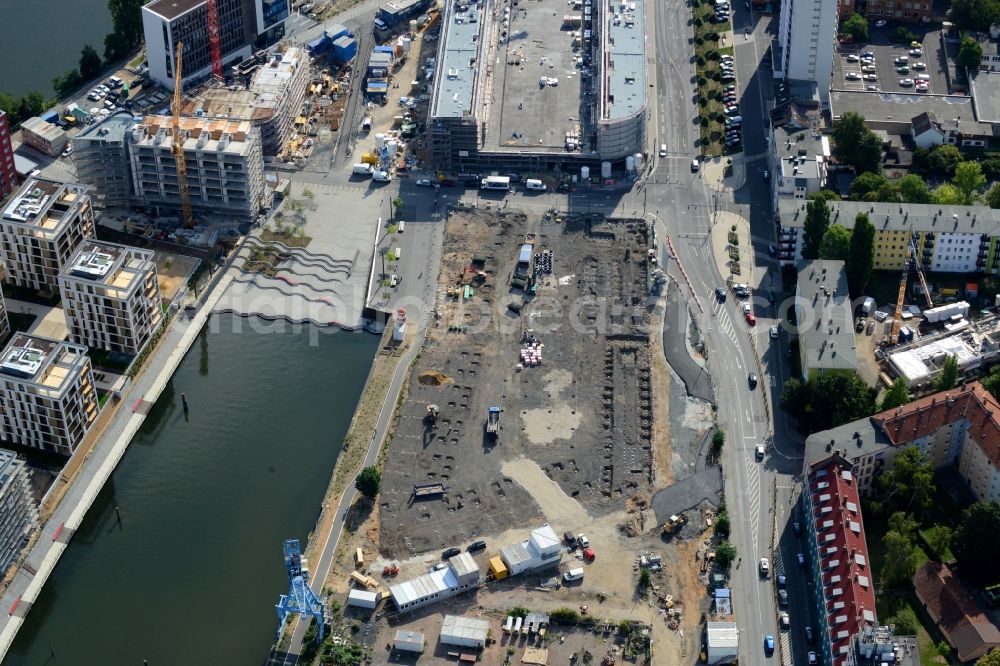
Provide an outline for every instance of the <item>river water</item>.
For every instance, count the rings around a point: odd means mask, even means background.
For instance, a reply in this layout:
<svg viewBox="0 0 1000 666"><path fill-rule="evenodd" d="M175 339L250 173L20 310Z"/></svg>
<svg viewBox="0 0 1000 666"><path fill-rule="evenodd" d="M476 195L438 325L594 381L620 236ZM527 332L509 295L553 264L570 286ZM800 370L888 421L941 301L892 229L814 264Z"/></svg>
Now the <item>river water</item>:
<svg viewBox="0 0 1000 666"><path fill-rule="evenodd" d="M81 50L85 44L91 44L103 57L105 37L113 28L106 0L45 0L40 3L33 0L0 0L0 91L18 96L32 91L39 91L48 98L55 95L50 82L55 76L78 66Z"/></svg>
<svg viewBox="0 0 1000 666"><path fill-rule="evenodd" d="M259 664L266 656L278 624L274 606L287 587L281 545L285 538L305 538L314 525L340 447L377 348L378 338L364 333L329 332L216 315L193 345L63 556L4 661L3 666L57 664L88 666L206 664ZM182 391L191 405L187 419L181 407ZM122 523L117 522L115 507L120 507Z"/></svg>

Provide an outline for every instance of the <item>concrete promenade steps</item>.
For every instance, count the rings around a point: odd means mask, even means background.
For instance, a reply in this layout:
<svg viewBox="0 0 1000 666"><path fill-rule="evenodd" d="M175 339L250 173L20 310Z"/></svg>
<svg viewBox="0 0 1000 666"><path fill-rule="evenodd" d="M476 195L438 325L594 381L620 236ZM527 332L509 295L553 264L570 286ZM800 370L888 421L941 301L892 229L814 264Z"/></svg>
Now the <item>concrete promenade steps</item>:
<svg viewBox="0 0 1000 666"><path fill-rule="evenodd" d="M357 260L358 253L351 259L338 258L326 253L310 252L304 248L290 247L279 241L265 242L255 237L248 237L240 251L240 256L245 259L252 251L263 249L269 246L276 249L288 257L288 260L292 260L304 266L320 266L333 273L345 272L349 275Z"/></svg>

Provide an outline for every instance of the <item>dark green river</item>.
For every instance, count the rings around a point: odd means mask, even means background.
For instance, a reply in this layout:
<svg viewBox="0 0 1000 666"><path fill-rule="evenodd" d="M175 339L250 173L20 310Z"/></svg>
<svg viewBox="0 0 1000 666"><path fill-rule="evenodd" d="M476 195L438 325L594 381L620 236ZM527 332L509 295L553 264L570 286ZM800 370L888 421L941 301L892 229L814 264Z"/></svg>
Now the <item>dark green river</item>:
<svg viewBox="0 0 1000 666"><path fill-rule="evenodd" d="M136 666L225 665L259 665L267 655L278 622L273 607L288 586L282 560L282 540L294 537L304 540L314 525L341 444L377 348L378 338L364 333L328 332L226 316L212 318L181 364L82 525L21 630L3 665ZM186 419L181 407L181 392L185 393L191 409ZM115 507L121 508L122 525L116 518Z"/></svg>

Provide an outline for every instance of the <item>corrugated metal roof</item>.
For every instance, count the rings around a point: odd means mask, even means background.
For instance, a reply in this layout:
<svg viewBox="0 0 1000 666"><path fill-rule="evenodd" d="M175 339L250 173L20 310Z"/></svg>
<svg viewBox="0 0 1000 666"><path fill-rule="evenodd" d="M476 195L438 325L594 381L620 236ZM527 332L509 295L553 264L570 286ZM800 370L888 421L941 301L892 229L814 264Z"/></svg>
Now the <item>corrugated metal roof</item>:
<svg viewBox="0 0 1000 666"><path fill-rule="evenodd" d="M396 604L400 606L424 599L436 593L442 592L452 587L457 587L458 583L454 573L449 567L423 575L417 578L394 585L390 587L390 592Z"/></svg>
<svg viewBox="0 0 1000 666"><path fill-rule="evenodd" d="M485 642L489 631L489 625L488 621L462 616L446 615L443 622L440 637L441 642L448 643L453 638Z"/></svg>

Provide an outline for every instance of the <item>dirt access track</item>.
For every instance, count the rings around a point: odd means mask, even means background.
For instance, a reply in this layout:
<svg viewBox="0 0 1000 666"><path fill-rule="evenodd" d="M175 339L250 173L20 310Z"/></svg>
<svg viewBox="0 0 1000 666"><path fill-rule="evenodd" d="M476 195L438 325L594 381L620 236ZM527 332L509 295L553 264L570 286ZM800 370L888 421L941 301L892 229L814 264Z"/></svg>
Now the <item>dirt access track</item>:
<svg viewBox="0 0 1000 666"><path fill-rule="evenodd" d="M622 509L627 496L648 495L654 486L649 326L656 300L650 296L655 266L649 263L650 230L644 221L576 218L530 218L518 211L452 211L447 222L435 317L422 353L411 372L410 389L388 450L381 496L381 551L387 556L400 557L451 546L516 526L526 527L543 515L529 493L502 470L504 463L525 457L533 461L569 496L580 502L592 517ZM499 430L495 439L485 430L489 407L501 407ZM519 250L526 239L533 241L531 262L518 267ZM437 491L416 497L414 484L438 484ZM516 275L534 274L534 287L518 288ZM553 525L559 532L584 525ZM437 406L437 417L427 415L431 405Z"/></svg>

